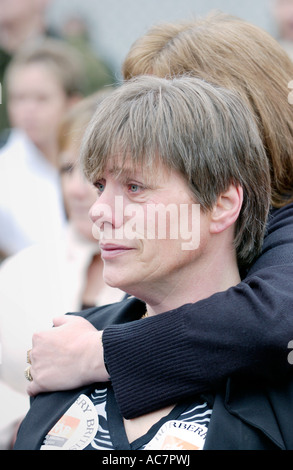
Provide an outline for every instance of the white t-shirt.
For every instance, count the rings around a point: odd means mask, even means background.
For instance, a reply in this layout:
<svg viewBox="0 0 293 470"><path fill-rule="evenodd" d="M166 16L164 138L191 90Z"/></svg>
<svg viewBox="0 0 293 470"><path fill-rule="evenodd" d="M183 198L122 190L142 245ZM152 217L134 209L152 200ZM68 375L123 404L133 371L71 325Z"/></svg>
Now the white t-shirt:
<svg viewBox="0 0 293 470"><path fill-rule="evenodd" d="M52 166L26 136L22 131L13 130L6 144L0 152L0 250L9 255L14 254L24 248L33 244L59 238L65 222L65 214L58 169Z"/></svg>

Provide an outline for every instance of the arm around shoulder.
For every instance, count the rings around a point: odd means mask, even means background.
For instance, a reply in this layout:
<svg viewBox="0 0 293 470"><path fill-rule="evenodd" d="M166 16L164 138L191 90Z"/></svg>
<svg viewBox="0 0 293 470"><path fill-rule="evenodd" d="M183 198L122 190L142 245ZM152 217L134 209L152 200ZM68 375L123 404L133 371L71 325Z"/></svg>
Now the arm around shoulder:
<svg viewBox="0 0 293 470"><path fill-rule="evenodd" d="M293 292L292 288L293 268L293 204L272 212L262 253L241 283L234 287L194 304L190 304L158 316L127 324L108 326L103 333L104 353L120 410L126 418L131 418L175 402L186 396L207 391L215 386L223 379L237 372L269 380L291 372L291 368L287 358L289 341L293 339Z"/></svg>

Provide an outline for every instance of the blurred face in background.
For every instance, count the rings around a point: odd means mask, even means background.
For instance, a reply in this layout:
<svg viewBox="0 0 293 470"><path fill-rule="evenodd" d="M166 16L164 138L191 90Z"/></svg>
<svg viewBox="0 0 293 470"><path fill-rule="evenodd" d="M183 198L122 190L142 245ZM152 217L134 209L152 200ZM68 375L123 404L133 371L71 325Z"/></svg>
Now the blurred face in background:
<svg viewBox="0 0 293 470"><path fill-rule="evenodd" d="M76 143L72 142L67 145L60 155L60 168L62 188L65 207L69 221L80 235L91 241L95 240L92 233L92 222L89 216L89 210L97 198L97 193L95 187L86 180L79 167L77 161L79 152Z"/></svg>
<svg viewBox="0 0 293 470"><path fill-rule="evenodd" d="M0 19L0 25L4 24L9 23L13 21L24 19L25 17L30 15L38 9L38 4L41 4L40 0L0 0L0 12L1 10Z"/></svg>
<svg viewBox="0 0 293 470"><path fill-rule="evenodd" d="M278 27L278 30L280 38L289 41L293 41L293 0L274 0L273 9L273 15Z"/></svg>
<svg viewBox="0 0 293 470"><path fill-rule="evenodd" d="M8 98L8 110L11 126L19 128L23 130L37 147L41 150L57 142L57 134L61 120L68 106L68 98L60 83L50 67L40 62L35 62L27 65L16 67L9 76L9 80L7 84Z"/></svg>
<svg viewBox="0 0 293 470"><path fill-rule="evenodd" d="M0 0L0 44L6 51L12 53L22 46L24 41L42 32L45 28L45 23L44 19L45 11L51 0Z"/></svg>

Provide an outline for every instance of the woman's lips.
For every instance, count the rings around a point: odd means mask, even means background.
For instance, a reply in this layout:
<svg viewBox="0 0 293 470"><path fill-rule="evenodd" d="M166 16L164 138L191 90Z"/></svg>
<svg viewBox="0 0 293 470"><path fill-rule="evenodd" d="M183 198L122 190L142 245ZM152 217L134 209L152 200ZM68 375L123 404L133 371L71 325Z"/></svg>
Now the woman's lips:
<svg viewBox="0 0 293 470"><path fill-rule="evenodd" d="M100 243L101 257L106 260L107 260L126 253L133 249L132 247L128 247L123 245L109 244Z"/></svg>

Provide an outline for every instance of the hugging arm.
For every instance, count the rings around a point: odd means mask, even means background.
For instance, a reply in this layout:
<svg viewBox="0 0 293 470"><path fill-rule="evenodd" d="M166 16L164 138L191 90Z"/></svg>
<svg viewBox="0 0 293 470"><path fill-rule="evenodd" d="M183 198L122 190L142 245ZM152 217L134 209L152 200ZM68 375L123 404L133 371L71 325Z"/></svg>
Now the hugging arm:
<svg viewBox="0 0 293 470"><path fill-rule="evenodd" d="M126 324L109 326L103 332L104 356L121 412L127 418L138 416L195 394L211 390L223 379L236 372L267 380L276 379L292 371L288 359L288 344L293 337L293 204L273 212L269 222L268 232L265 239L262 253L242 282L226 291L218 293L209 298L157 316Z"/></svg>
<svg viewBox="0 0 293 470"><path fill-rule="evenodd" d="M92 382L106 381L109 377L103 363L105 359L121 412L127 418L135 417L178 401L189 396L211 390L222 380L236 372L268 380L275 380L291 372L292 368L288 361L288 344L293 338L293 204L276 211L271 219L261 255L243 281L236 286L194 304L190 304L164 314L128 323L111 325L110 318L99 326L105 332L97 331L90 322L83 318L72 318L50 330L37 335L32 354L32 372L34 380L30 384L28 390L31 396L44 391L65 390ZM102 346L101 335L103 339L104 352Z"/></svg>

